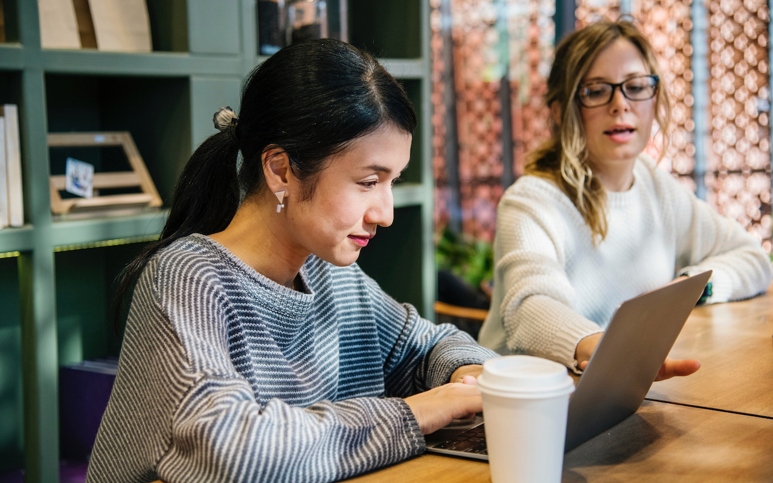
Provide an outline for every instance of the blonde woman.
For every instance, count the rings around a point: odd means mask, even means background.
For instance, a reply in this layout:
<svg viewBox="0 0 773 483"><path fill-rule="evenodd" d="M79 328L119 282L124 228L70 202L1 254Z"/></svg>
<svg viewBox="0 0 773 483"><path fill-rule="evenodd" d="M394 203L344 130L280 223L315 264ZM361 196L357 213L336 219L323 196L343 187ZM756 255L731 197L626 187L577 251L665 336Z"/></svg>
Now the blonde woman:
<svg viewBox="0 0 773 483"><path fill-rule="evenodd" d="M656 122L661 153L665 152L670 114L669 103L650 44L631 22L600 22L573 33L558 45L548 83L547 101L554 125L551 138L530 156L525 175L505 192L498 206L498 228L495 243L495 279L491 309L480 333L480 343L501 353L526 353L552 359L575 369L584 369L616 307L624 300L666 284L674 278L712 269L714 274L702 300L707 304L747 298L763 292L771 281L771 263L758 240L733 221L719 215L683 187L643 152L650 139ZM691 374L701 366L697 360L665 360L658 379Z"/></svg>

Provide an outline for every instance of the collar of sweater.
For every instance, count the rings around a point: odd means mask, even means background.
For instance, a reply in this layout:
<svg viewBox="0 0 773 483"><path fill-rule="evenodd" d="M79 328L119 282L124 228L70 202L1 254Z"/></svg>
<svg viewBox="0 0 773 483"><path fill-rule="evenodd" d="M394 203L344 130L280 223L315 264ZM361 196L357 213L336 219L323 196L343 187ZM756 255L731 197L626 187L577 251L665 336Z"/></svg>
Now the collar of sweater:
<svg viewBox="0 0 773 483"><path fill-rule="evenodd" d="M229 265L242 288L248 291L254 295L253 303L259 301L261 308L274 314L285 323L306 323L314 302L315 294L312 285L309 281L308 266L313 256L302 266L299 276L303 283L304 291L297 291L275 282L256 271L241 260L224 247L209 237L199 234L195 234L191 236L197 243L211 251L222 261Z"/></svg>

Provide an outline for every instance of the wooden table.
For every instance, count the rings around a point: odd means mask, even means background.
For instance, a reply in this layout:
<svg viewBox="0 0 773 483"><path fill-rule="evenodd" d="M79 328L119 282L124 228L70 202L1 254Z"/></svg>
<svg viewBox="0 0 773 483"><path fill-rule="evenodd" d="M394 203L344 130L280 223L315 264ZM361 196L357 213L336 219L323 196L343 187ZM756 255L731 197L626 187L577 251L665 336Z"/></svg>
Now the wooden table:
<svg viewBox="0 0 773 483"><path fill-rule="evenodd" d="M703 367L693 376L655 383L639 411L621 423L568 453L564 458L563 482L603 481L608 482L652 481L706 482L722 481L773 482L773 288L764 295L747 301L695 308L671 352L671 357L700 359ZM488 463L428 454L349 480L355 482L489 482Z"/></svg>
<svg viewBox="0 0 773 483"><path fill-rule="evenodd" d="M773 418L773 287L765 295L741 302L711 305L696 308L686 323L671 352L671 357L698 359L703 365L698 372L688 377L670 379L654 383L646 399L670 402Z"/></svg>

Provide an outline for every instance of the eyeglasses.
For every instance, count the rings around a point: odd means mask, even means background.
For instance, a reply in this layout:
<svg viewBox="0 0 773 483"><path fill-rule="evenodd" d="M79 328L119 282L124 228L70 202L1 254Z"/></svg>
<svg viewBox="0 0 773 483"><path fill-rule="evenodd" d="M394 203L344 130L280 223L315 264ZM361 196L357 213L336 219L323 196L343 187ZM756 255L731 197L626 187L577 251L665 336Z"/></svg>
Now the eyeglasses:
<svg viewBox="0 0 773 483"><path fill-rule="evenodd" d="M609 104L613 99L615 90L619 88L626 99L633 101L641 101L648 100L654 97L657 92L659 81L658 75L646 75L632 78L620 83L615 84L606 82L596 81L580 86L577 95L579 101L581 105L587 108L591 108L600 107Z"/></svg>

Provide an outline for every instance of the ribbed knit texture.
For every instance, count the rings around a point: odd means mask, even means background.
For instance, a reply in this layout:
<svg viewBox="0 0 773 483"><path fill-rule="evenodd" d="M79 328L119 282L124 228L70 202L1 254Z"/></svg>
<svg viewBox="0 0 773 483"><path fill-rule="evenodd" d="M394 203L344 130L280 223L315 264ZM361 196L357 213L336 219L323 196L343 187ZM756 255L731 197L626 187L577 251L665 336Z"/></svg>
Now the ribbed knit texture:
<svg viewBox="0 0 773 483"><path fill-rule="evenodd" d="M356 266L336 267L311 256L300 271L306 293L283 287L257 273L212 239L196 234L177 241L153 258L141 275L133 295L117 377L89 465L88 482L146 482L159 478L167 482L265 481L312 482L345 478L422 453L426 445L415 418L402 397L446 383L458 366L481 363L497 354L480 347L467 335L448 325L437 326L421 318L413 307L396 303Z"/></svg>
<svg viewBox="0 0 773 483"><path fill-rule="evenodd" d="M666 284L680 273L694 274L712 268L713 295L707 303L722 302L750 297L764 291L770 283L773 273L769 259L758 240L734 221L721 216L683 187L669 174L657 167L652 159L642 155L635 165L633 186L627 192L609 192L607 206L608 234L603 242L594 246L590 230L568 197L548 180L532 176L523 176L507 189L499 203L495 247L495 278L491 309L479 335L481 344L502 353L526 353L555 360L569 366L573 364L576 345L583 337L600 331L607 325L619 304L628 299Z"/></svg>

